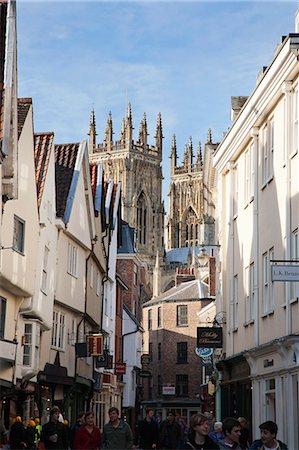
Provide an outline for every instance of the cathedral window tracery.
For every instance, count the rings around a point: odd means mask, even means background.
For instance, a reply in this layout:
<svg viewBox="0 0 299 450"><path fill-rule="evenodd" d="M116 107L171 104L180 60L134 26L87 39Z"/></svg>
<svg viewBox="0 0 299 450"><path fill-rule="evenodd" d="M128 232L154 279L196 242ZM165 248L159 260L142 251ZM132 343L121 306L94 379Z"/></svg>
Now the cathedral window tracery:
<svg viewBox="0 0 299 450"><path fill-rule="evenodd" d="M144 193L141 193L138 200L137 207L137 221L138 231L137 235L138 241L139 244L145 246L147 243L147 213L146 202L145 198Z"/></svg>

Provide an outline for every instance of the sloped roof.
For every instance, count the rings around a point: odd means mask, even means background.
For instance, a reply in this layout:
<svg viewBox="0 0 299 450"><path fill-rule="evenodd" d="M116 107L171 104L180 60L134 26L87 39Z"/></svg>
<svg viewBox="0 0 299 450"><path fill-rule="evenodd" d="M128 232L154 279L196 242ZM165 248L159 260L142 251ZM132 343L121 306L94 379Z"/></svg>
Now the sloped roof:
<svg viewBox="0 0 299 450"><path fill-rule="evenodd" d="M36 179L37 195L38 209L40 206L42 197L44 189L44 186L48 169L51 153L54 136L54 132L48 132L44 133L34 133L34 151L35 167Z"/></svg>
<svg viewBox="0 0 299 450"><path fill-rule="evenodd" d="M18 113L18 139L20 138L26 118L31 105L32 105L32 99L30 98L19 98L17 99Z"/></svg>
<svg viewBox="0 0 299 450"><path fill-rule="evenodd" d="M189 253L191 256L193 251L195 252L195 255L199 255L202 250L203 246L194 246L192 247L187 247L177 248L171 249L166 252L166 263L171 264L180 264L180 265L189 263L188 262ZM204 246L207 255L209 255L211 249L216 249L216 247L207 245L208 246Z"/></svg>
<svg viewBox="0 0 299 450"><path fill-rule="evenodd" d="M57 217L63 218L64 216L67 200L70 187L80 144L78 143L71 143L69 144L59 144L55 145L55 175L56 197L56 213Z"/></svg>
<svg viewBox="0 0 299 450"><path fill-rule="evenodd" d="M117 254L136 254L136 250L134 244L135 238L134 240L135 229L128 224L127 222L123 221L122 222L122 243L121 245L118 249Z"/></svg>
<svg viewBox="0 0 299 450"><path fill-rule="evenodd" d="M143 304L143 307L152 305L156 303L165 302L188 301L202 300L206 300L210 298L209 293L209 286L201 280L198 279L182 283L178 286L176 286L168 290L159 296Z"/></svg>

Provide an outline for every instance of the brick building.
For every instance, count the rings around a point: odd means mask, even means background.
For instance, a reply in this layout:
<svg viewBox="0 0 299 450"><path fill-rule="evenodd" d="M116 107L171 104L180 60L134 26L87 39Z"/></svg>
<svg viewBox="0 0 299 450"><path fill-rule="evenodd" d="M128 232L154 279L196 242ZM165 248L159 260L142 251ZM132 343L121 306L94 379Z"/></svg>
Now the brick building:
<svg viewBox="0 0 299 450"><path fill-rule="evenodd" d="M200 411L200 387L202 383L202 374L200 358L195 354L197 329L199 322L198 314L201 309L213 301L210 290L209 285L196 278L192 269L184 269L184 273L178 270L176 282L176 286L164 293L143 304L144 352L150 354L150 363L147 370L152 376L143 380L143 403L145 407L149 405L161 412L163 419L169 409L181 414L188 422L192 414Z"/></svg>

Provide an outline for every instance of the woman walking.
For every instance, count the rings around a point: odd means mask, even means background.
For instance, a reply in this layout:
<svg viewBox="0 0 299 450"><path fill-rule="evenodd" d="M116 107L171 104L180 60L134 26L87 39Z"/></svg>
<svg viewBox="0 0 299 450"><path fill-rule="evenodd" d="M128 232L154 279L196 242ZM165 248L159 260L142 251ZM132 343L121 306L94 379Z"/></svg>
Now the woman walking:
<svg viewBox="0 0 299 450"><path fill-rule="evenodd" d="M74 448L77 450L99 450L101 446L101 433L99 428L94 425L94 417L92 412L87 412L85 415L85 424L80 427L76 432L74 443Z"/></svg>

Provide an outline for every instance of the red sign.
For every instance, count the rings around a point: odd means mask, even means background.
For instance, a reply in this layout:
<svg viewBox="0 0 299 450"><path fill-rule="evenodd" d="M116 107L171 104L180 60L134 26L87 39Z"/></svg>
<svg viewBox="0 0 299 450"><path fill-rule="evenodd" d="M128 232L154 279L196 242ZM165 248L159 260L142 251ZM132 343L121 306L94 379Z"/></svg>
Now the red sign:
<svg viewBox="0 0 299 450"><path fill-rule="evenodd" d="M107 373L104 373L103 376L103 383L110 384L111 380L111 375Z"/></svg>
<svg viewBox="0 0 299 450"><path fill-rule="evenodd" d="M115 375L122 375L126 373L126 363L122 362L118 362L116 363L115 364L115 369L114 371Z"/></svg>
<svg viewBox="0 0 299 450"><path fill-rule="evenodd" d="M94 356L98 356L103 355L103 336L99 334L97 335L92 335L88 336L88 340L89 348L90 355Z"/></svg>

